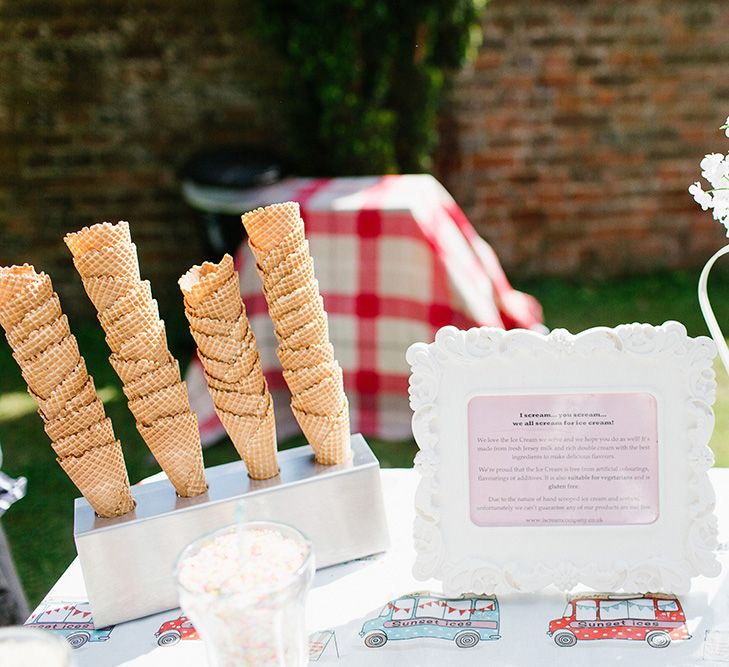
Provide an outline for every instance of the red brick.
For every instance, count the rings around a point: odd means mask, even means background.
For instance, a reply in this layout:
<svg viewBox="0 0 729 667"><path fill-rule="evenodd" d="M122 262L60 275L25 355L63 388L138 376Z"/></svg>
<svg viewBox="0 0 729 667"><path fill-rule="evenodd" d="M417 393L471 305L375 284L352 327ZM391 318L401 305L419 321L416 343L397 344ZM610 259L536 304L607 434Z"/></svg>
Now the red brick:
<svg viewBox="0 0 729 667"><path fill-rule="evenodd" d="M250 22L250 9L233 1L217 2L214 8L185 0L173 4L110 1L101 8L88 0L38 0L28 3L12 3L0 12L0 191L0 263L32 262L50 271L68 310L90 310L62 237L65 232L102 219L129 219L145 277L151 279L162 309L179 306L178 276L202 255L193 217L182 200L174 174L191 153L214 142L242 142L247 137L264 146L282 139L275 111L262 113L255 102L258 89L271 88L270 59L241 28Z"/></svg>
<svg viewBox="0 0 729 667"><path fill-rule="evenodd" d="M608 275L665 268L700 266L711 250L725 243L723 228L699 210L686 190L700 176L698 163L706 152L728 152L727 140L718 129L729 112L729 86L725 83L729 61L729 5L718 0L697 3L692 0L639 0L616 7L598 0L535 2L515 0L507 3L489 3L482 22L487 32L498 30L498 45L484 41L478 56L479 77L459 78L447 111L461 134L450 139L449 150L459 153L439 174L477 228L493 245L509 272L515 275L574 274Z"/></svg>

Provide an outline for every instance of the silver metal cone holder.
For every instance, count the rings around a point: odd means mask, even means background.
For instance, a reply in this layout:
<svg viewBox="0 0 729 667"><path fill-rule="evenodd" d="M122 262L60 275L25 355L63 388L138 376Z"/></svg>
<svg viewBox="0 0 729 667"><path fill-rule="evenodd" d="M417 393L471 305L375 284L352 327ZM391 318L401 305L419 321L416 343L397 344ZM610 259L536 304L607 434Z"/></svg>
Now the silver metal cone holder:
<svg viewBox="0 0 729 667"><path fill-rule="evenodd" d="M99 518L84 498L75 499L74 536L95 626L104 627L177 607L178 598L174 577L174 569L177 558L186 545L205 534L233 523L240 503L244 501L246 519L279 521L296 527L312 541L318 569L384 551L390 546L380 483L379 463L362 436L356 433L351 439L353 458L349 463L332 466L317 465L310 446L299 447L279 453L281 473L273 479L260 481L249 479L242 461L207 468L208 493L192 498L179 498L168 480L133 486L132 493L137 505L135 510L121 517L110 519Z"/></svg>

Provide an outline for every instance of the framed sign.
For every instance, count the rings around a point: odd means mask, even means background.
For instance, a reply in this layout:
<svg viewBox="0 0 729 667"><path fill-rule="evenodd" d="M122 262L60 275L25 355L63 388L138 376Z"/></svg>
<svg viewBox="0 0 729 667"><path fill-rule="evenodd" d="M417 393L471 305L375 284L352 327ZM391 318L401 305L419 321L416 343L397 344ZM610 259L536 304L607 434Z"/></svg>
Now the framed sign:
<svg viewBox="0 0 729 667"><path fill-rule="evenodd" d="M416 499L415 544L417 555L414 571L418 579L441 579L445 593L535 591L550 585L566 590L581 585L603 590L686 592L694 575L717 576L715 498L706 472L714 463L708 444L714 425L712 409L716 386L712 363L717 351L711 338L690 338L682 324L669 322L661 326L637 324L595 328L575 335L560 329L546 335L524 330L441 328L432 344L416 343L408 349L413 432L420 450L414 463L421 476Z"/></svg>

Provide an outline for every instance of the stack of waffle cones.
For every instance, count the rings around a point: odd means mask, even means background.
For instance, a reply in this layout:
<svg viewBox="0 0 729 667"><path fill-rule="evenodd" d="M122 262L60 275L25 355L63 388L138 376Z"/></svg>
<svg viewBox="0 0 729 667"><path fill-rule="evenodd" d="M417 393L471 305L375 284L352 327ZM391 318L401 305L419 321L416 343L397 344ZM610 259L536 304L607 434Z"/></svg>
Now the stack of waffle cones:
<svg viewBox="0 0 729 667"><path fill-rule="evenodd" d="M186 385L181 379L178 363L169 353L164 324L160 319L156 302L152 296L149 282L140 279L136 248L131 239L127 222L111 224L104 222L67 235L64 239L72 254L74 263L83 281L85 289L95 306L111 352L110 361L123 383L130 409L135 416L139 432L180 496L194 496L207 491L196 415L190 409Z"/></svg>
<svg viewBox="0 0 729 667"><path fill-rule="evenodd" d="M351 457L348 404L343 387L342 371L334 355L329 339L327 317L320 294L298 205L294 201L258 209L241 216L248 234L250 247L255 257L279 345L277 353L284 369L284 376L292 395L291 406L297 420L314 451L317 461L322 464L339 464Z"/></svg>
<svg viewBox="0 0 729 667"><path fill-rule="evenodd" d="M178 281L184 297L185 309L192 334L198 346L198 353L218 416L247 467L250 476L255 479L265 479L275 476L279 471L276 453L275 419L272 400L262 373L260 358L240 294L239 279L231 257L226 254L219 264L206 262L201 266L194 266Z"/></svg>
<svg viewBox="0 0 729 667"><path fill-rule="evenodd" d="M114 433L79 351L49 277L28 265L0 268L0 321L31 395L36 399L46 432L51 440L58 462L99 515L105 517L119 516L132 510L134 506L121 447Z"/></svg>

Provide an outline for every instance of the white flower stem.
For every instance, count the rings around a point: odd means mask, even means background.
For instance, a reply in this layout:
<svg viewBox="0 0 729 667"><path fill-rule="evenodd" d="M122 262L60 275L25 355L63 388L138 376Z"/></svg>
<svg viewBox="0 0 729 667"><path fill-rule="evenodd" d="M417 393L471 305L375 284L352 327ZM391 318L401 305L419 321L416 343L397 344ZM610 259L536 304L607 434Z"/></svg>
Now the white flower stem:
<svg viewBox="0 0 729 667"><path fill-rule="evenodd" d="M716 344L718 349L719 355L726 370L729 374L729 351L723 334L719 326L709 300L707 288L708 278L710 271L717 260L724 255L729 254L729 244L715 253L706 263L700 275L698 286L698 296L700 307L710 333Z"/></svg>

